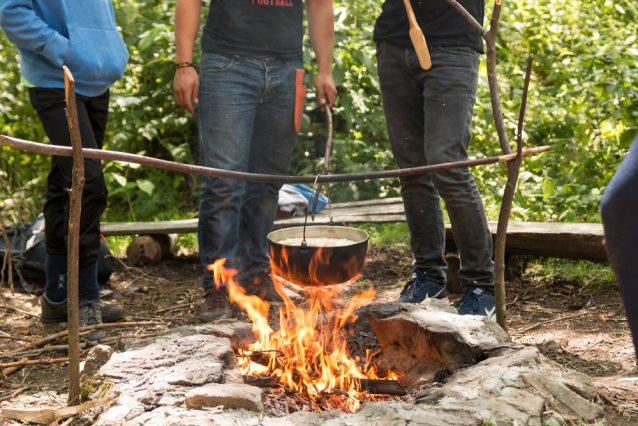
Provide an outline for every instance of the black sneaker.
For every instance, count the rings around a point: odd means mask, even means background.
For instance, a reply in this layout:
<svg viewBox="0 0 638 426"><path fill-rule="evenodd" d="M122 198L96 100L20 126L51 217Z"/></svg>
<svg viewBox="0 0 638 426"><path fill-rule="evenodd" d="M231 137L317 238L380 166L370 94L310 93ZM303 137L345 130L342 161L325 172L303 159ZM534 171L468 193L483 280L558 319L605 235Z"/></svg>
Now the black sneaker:
<svg viewBox="0 0 638 426"><path fill-rule="evenodd" d="M200 321L207 323L222 319L229 319L233 318L231 306L227 291L225 288L218 289L214 287L205 292L205 299L200 316Z"/></svg>
<svg viewBox="0 0 638 426"><path fill-rule="evenodd" d="M495 296L484 289L479 287L467 287L464 297L460 300L456 306L460 315L474 315L485 316L495 319Z"/></svg>
<svg viewBox="0 0 638 426"><path fill-rule="evenodd" d="M272 305L277 304L283 305L284 301L283 299L276 290L270 273L266 272L262 272L251 279L243 279L238 282L246 290L246 294L250 296L255 295Z"/></svg>
<svg viewBox="0 0 638 426"><path fill-rule="evenodd" d="M103 323L103 309L104 305L103 302L80 300L79 305L79 325L81 327ZM99 328L90 331L88 334L80 336L83 338L92 341L100 341L106 337L106 333L103 328Z"/></svg>
<svg viewBox="0 0 638 426"><path fill-rule="evenodd" d="M67 322L68 308L66 299L61 302L51 302L45 294L41 297L41 322L49 324ZM102 309L102 319L103 323L110 323L115 322L123 317L124 313L124 309L120 305L114 304L103 304Z"/></svg>
<svg viewBox="0 0 638 426"><path fill-rule="evenodd" d="M422 271L415 269L412 276L412 279L405 285L397 302L406 303L413 303L417 304L422 302L428 298L434 298L441 299L447 297L446 284L442 284L429 279Z"/></svg>

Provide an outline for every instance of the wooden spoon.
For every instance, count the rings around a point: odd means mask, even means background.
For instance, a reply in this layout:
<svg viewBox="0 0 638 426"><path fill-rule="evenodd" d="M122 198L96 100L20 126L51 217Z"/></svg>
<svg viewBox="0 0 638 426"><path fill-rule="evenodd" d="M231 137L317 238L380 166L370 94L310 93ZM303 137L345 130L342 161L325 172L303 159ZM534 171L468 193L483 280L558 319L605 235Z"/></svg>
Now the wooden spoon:
<svg viewBox="0 0 638 426"><path fill-rule="evenodd" d="M432 67L431 60L425 38L421 29L418 24L411 5L410 0L404 0L405 5L410 25L409 33L420 63L421 67L426 70Z"/></svg>

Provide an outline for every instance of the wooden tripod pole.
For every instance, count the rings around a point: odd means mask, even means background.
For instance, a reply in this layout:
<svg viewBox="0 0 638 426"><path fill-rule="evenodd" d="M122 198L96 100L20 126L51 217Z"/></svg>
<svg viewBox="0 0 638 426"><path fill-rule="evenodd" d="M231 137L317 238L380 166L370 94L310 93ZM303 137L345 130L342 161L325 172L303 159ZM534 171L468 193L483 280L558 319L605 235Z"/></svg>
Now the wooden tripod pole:
<svg viewBox="0 0 638 426"><path fill-rule="evenodd" d="M70 198L70 207L68 231L68 243L67 254L68 258L67 281L68 327L69 388L68 401L69 406L80 404L79 347L79 311L78 288L79 258L79 240L82 192L85 181L84 170L84 159L77 110L74 86L75 86L74 78L69 70L65 65L64 70L66 104L67 104L66 112L70 134L73 154L72 188L68 190Z"/></svg>

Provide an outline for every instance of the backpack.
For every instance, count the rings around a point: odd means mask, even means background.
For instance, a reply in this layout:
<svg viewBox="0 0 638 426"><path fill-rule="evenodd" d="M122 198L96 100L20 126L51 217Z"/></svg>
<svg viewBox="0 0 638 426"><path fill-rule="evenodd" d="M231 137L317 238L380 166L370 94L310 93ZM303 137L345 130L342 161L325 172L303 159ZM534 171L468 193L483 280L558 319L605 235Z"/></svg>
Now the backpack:
<svg viewBox="0 0 638 426"><path fill-rule="evenodd" d="M10 245L10 250L13 267L19 278L21 285L27 292L32 294L36 292L26 279L35 281L44 285L46 278L45 268L46 260L46 254L44 224L44 217L41 215L31 222L19 223L9 226L6 229ZM113 271L113 261L110 257L112 252L101 239L98 261L98 282L102 284L108 281ZM0 237L0 266L3 262L7 251L4 239Z"/></svg>

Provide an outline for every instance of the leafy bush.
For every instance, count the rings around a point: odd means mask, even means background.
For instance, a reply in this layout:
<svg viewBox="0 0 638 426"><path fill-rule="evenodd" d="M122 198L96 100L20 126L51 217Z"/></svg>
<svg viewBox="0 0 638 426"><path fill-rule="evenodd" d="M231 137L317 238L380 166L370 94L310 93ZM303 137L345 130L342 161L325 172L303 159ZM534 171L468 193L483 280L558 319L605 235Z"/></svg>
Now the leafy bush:
<svg viewBox="0 0 638 426"><path fill-rule="evenodd" d="M525 123L524 146L553 145L552 151L524 161L513 214L515 219L545 221L600 221L599 206L601 195L636 134L635 122L638 115L638 50L636 46L638 10L629 0L576 0L572 2L522 0L504 4L498 42L498 70L503 109L510 138L514 141L527 54L535 54L533 75ZM173 30L175 0L140 0L133 2L114 0L116 19L131 54L126 76L113 87L106 148L181 162L194 162L190 148L198 147L194 118L177 108L172 93L175 48ZM373 27L381 3L370 0L335 1L336 28L334 78L340 92L334 114L334 146L331 171L342 173L396 169L385 128L374 56ZM196 216L200 180L191 176L111 161L104 166L110 193L106 220L149 220ZM44 202L45 182L50 160L44 156L20 152L2 147L0 200L15 198L17 202L6 202L8 212L25 220L41 211ZM0 133L40 142L47 141L19 78L18 52L0 33ZM291 174L315 174L319 170L326 137L325 118L310 92L307 101L303 128L293 156ZM483 62L474 121L474 137L470 154L473 159L500 154ZM331 185L332 198L338 201L357 200L400 196L397 179ZM506 172L504 164L473 169L491 219L497 216ZM312 87L316 66L307 36L304 40L308 85ZM491 15L491 3L485 12L488 19Z"/></svg>

